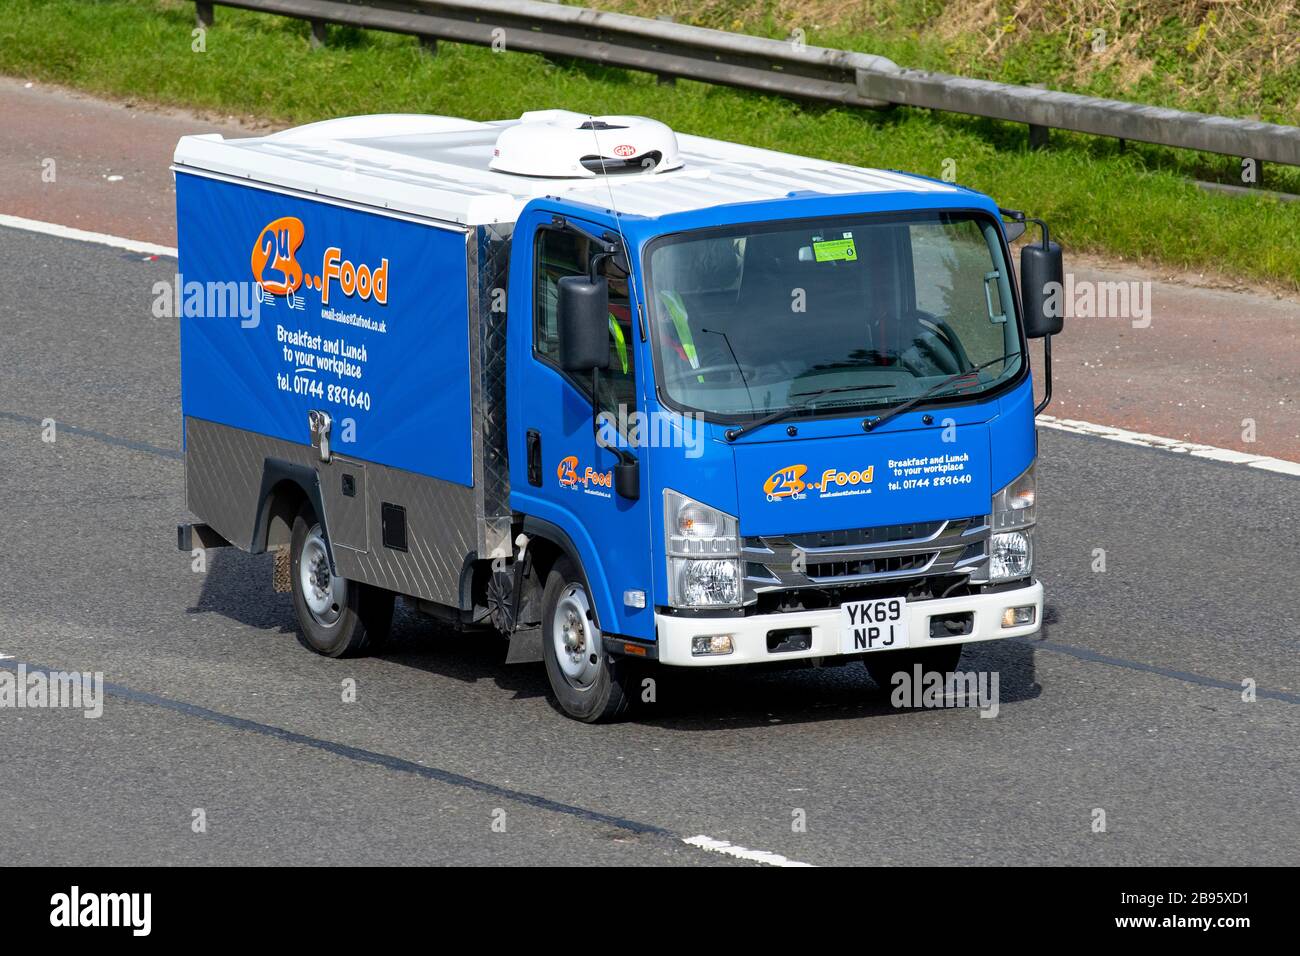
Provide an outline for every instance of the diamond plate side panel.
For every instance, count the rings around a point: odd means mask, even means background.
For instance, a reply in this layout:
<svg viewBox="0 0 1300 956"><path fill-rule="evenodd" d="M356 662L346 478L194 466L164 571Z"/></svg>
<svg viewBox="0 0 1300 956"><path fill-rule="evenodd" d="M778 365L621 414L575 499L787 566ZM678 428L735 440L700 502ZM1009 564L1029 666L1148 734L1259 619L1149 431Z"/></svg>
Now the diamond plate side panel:
<svg viewBox="0 0 1300 956"><path fill-rule="evenodd" d="M286 442L275 441L253 433L187 417L185 423L186 502L189 510L242 550L252 550L265 458L271 456L299 462L301 448ZM312 457L314 450L306 446L305 451Z"/></svg>
<svg viewBox="0 0 1300 956"><path fill-rule="evenodd" d="M366 461L365 494L366 521L371 530L380 528L380 509L384 501L403 506L407 510L408 551L390 550L374 539L368 553L341 547L335 549L336 570L344 577L451 606L460 606L460 575L467 558L475 552L478 537L474 489ZM252 550L265 459L278 458L315 469L324 487L338 485L343 471L357 464L338 458L329 464L321 463L316 449L197 419L186 418L186 497L189 510L243 550Z"/></svg>
<svg viewBox="0 0 1300 956"><path fill-rule="evenodd" d="M511 225L478 227L471 242L469 275L478 281L471 280L470 299L472 341L476 343L478 388L476 411L481 438L480 471L476 478L481 487L481 510L483 538L480 542L480 554L487 556L509 548L510 517L509 494L510 488L506 420L506 293L508 277Z"/></svg>

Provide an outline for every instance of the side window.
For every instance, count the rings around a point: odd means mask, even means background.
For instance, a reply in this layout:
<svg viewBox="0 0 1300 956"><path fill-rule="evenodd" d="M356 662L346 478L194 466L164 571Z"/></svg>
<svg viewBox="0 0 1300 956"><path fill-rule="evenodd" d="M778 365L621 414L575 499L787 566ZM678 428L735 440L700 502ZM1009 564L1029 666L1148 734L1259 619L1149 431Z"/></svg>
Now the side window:
<svg viewBox="0 0 1300 956"><path fill-rule="evenodd" d="M534 340L537 353L555 363L559 361L557 304L558 300L558 280L563 277L585 272L586 241L575 234L553 229L543 229L538 231L535 249L536 275L535 294L535 317Z"/></svg>
<svg viewBox="0 0 1300 956"><path fill-rule="evenodd" d="M558 368L558 280L565 276L586 274L588 267L588 244L585 238L563 230L542 229L538 232L535 248L536 276L535 289L534 348L539 357ZM619 418L619 406L624 407L629 415L636 409L634 363L634 317L629 298L627 278L606 259L602 265L602 272L609 284L610 363L608 369L600 373L600 407ZM590 397L591 382L587 379L576 383L585 396Z"/></svg>

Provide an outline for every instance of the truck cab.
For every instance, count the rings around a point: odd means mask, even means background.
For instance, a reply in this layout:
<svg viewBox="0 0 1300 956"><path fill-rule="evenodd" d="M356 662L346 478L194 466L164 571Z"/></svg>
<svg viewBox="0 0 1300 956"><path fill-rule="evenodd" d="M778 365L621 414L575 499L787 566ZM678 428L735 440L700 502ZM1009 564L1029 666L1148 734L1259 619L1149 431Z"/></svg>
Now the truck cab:
<svg viewBox="0 0 1300 956"><path fill-rule="evenodd" d="M481 223L459 206L466 229L475 461L470 469L479 547L466 547L454 600L400 589L375 561L343 559L322 521L320 567L301 589L336 577L364 588L402 593L470 622L489 621L519 649L532 645L566 714L588 721L615 717L639 695L650 667L862 663L880 684L898 670L953 671L966 643L1030 635L1042 624L1043 590L1034 577L1036 413L1028 343L1059 331L1060 248L1046 234L1023 247L1018 284L1009 243L1033 222L966 188L925 178L848 166L673 133L652 119L545 111L507 122L449 127L436 161L465 170ZM403 264L383 259L396 298ZM273 534L253 533L249 549L274 546ZM428 160L428 145L401 147ZM453 385L432 376L430 390Z"/></svg>

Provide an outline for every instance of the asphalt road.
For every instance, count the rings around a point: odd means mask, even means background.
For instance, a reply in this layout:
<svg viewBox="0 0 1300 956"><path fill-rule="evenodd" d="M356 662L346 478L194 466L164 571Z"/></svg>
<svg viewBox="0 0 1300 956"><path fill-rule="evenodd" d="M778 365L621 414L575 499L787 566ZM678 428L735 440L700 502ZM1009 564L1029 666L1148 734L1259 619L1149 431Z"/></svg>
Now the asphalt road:
<svg viewBox="0 0 1300 956"><path fill-rule="evenodd" d="M962 666L998 672L1003 704L994 720L967 709L896 711L860 667L784 672L662 675L656 702L622 724L591 727L563 718L549 701L541 665L505 666L501 644L458 638L403 612L393 646L382 657L332 662L298 645L289 597L271 592L269 559L220 550L200 575L174 546L174 525L184 519L175 324L150 316L153 283L170 278L176 263L0 228L0 654L30 665L102 673L112 686L99 720L68 711L0 709L0 837L5 863L466 863L709 864L742 862L683 844L697 834L808 863L1297 864L1300 860L1300 635L1295 608L1300 479L1052 431L1041 431L1039 571L1048 593L1043 639L970 648ZM1242 680L1257 682L1258 700L1242 701ZM58 422L56 441L42 441L42 420ZM357 702L343 703L342 683L356 681ZM206 833L191 830L195 809L205 813ZM1106 832L1094 832L1095 810L1105 810Z"/></svg>

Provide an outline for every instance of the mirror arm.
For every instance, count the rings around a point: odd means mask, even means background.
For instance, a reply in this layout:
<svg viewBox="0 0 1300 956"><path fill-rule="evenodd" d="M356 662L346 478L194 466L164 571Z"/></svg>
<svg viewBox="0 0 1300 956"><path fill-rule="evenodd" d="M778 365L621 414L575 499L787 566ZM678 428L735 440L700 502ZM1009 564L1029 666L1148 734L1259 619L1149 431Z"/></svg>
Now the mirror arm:
<svg viewBox="0 0 1300 956"><path fill-rule="evenodd" d="M1045 384L1044 398L1035 408L1035 416L1041 413L1049 405L1052 398L1051 335L1044 336L1044 362Z"/></svg>
<svg viewBox="0 0 1300 956"><path fill-rule="evenodd" d="M618 238L615 234L607 232L601 237L562 216L556 215L552 217L552 227L559 229L573 232L584 237L601 253L612 256L618 252L620 247Z"/></svg>
<svg viewBox="0 0 1300 956"><path fill-rule="evenodd" d="M1035 223L1041 228L1042 234L1042 240L1041 245L1043 249L1047 249L1049 242L1049 231L1047 223L1043 220L1031 217L1027 217L1024 221Z"/></svg>

